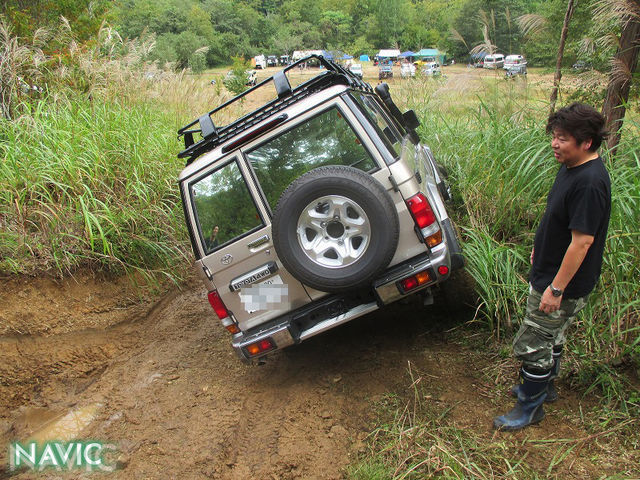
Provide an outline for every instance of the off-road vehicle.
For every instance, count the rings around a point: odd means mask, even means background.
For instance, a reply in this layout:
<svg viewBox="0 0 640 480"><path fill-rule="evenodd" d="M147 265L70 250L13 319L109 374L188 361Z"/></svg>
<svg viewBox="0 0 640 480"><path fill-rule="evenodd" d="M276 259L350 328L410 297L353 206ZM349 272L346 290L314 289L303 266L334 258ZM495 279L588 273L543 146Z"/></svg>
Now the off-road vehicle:
<svg viewBox="0 0 640 480"><path fill-rule="evenodd" d="M464 264L455 230L445 208L450 192L429 148L421 144L417 134L418 120L413 110L402 114L391 99L386 83L373 88L342 67L319 56L305 57L179 130L186 147L178 156L188 161L178 180L198 272L206 285L209 301L225 328L232 334L231 343L241 358L248 361L302 341L393 302L418 293L426 294L433 286L448 279L451 272ZM255 110L224 125L215 125L211 117L218 118L221 110L242 103L246 95L267 87L275 88L274 98ZM323 66L318 75L293 88L288 73L295 73L299 64L315 60Z"/></svg>

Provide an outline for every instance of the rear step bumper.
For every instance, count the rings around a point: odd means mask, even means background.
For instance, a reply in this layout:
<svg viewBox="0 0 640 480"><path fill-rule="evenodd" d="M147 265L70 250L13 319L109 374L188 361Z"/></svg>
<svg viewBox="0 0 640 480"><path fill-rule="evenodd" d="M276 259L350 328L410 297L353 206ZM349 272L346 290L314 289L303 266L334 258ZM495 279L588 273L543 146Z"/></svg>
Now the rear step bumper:
<svg viewBox="0 0 640 480"><path fill-rule="evenodd" d="M254 333L250 335L236 334L232 342L232 345L239 357L244 361L255 359L272 352L276 349L280 349L300 342L330 329L334 327L347 322L378 309L379 307L376 301L368 303L356 305L346 311L321 321L310 327L302 331L298 331L295 325L289 320L284 321L274 326ZM247 351L247 346L268 338L275 344L275 349L270 350L261 355L250 357Z"/></svg>

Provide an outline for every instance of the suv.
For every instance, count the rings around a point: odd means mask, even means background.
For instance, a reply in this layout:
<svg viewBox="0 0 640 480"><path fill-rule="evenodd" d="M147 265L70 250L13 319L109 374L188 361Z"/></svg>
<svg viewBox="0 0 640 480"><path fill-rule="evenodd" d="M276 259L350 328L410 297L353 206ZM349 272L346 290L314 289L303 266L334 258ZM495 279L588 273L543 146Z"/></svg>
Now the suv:
<svg viewBox="0 0 640 480"><path fill-rule="evenodd" d="M380 63L379 66L379 80L387 78L392 78L393 76L393 65L390 63Z"/></svg>
<svg viewBox="0 0 640 480"><path fill-rule="evenodd" d="M457 234L444 206L451 194L429 148L421 144L415 130L419 124L414 111L401 113L390 97L386 83L373 88L341 66L319 56L309 56L293 64L179 130L186 147L178 156L188 161L178 180L196 266L209 292L207 297L224 327L232 334L232 345L242 360L251 360L302 341L393 302L418 293L430 299L430 287L448 279L452 271L464 265ZM223 126L213 125L221 109L242 104L245 96L264 87L275 88L277 97L254 111ZM292 89L287 73L314 58L324 67L320 74Z"/></svg>

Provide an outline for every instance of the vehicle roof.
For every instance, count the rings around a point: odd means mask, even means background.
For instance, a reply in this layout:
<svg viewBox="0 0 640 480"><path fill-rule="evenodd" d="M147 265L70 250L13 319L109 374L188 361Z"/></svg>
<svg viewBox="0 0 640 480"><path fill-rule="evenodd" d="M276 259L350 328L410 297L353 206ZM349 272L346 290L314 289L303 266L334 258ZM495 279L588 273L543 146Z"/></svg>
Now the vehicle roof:
<svg viewBox="0 0 640 480"><path fill-rule="evenodd" d="M181 181L199 171L207 167L213 161L224 161L235 154L236 149L222 152L226 145L232 144L236 137L231 137L226 141L216 146L211 150L193 161L187 164L180 174L177 180ZM336 85L318 92L309 97L312 104L310 107L309 102L295 102L279 113L287 114L289 119L294 119L299 115L304 112L319 105L349 89L348 85ZM272 116L257 124L245 133L249 135L256 130L260 130L264 123L268 123Z"/></svg>
<svg viewBox="0 0 640 480"><path fill-rule="evenodd" d="M368 92L373 92L373 88L359 77L343 67L320 56L312 55L299 60L277 72L273 76L266 79L200 117L178 130L178 135L183 138L185 147L178 155L179 158L187 158L187 164L191 163L199 156L233 139L240 140L250 134L244 133L251 130L258 124L262 124L264 119L278 120L275 116L291 105L299 102L307 97L336 85L342 85ZM212 115L228 107L237 102L242 102L247 94L265 87L274 87L278 97L271 100L252 111L236 119L225 125L214 125ZM319 74L293 88L286 74L302 63L312 59L317 60L323 68Z"/></svg>

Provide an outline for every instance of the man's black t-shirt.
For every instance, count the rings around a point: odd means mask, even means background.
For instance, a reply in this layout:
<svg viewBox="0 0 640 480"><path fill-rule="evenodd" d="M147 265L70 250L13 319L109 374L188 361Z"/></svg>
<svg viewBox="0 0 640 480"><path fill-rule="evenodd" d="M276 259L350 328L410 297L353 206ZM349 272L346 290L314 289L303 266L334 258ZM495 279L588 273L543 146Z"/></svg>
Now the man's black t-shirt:
<svg viewBox="0 0 640 480"><path fill-rule="evenodd" d="M529 280L536 290L543 292L552 281L557 273L572 238L571 231L576 230L582 233L594 236L594 241L576 274L565 289L564 298L577 298L585 296L592 291L600 275L604 248L610 215L611 203L611 194L610 179L602 159L599 157L576 167L568 168L563 165L559 171L547 199L547 206L534 240L534 257Z"/></svg>

